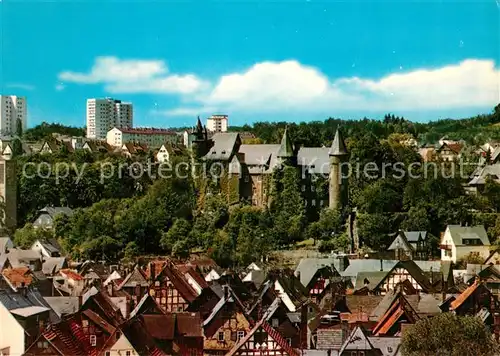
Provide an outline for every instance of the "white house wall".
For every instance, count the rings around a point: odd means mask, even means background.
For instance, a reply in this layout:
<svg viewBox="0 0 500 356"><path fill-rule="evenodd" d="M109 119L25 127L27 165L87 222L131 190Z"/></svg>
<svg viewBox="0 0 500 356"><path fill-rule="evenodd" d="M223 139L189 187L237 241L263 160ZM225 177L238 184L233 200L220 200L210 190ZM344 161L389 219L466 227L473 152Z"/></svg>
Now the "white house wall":
<svg viewBox="0 0 500 356"><path fill-rule="evenodd" d="M22 355L25 351L25 334L24 330L21 326L8 310L0 302L0 349L6 348L10 347L10 355L15 356Z"/></svg>

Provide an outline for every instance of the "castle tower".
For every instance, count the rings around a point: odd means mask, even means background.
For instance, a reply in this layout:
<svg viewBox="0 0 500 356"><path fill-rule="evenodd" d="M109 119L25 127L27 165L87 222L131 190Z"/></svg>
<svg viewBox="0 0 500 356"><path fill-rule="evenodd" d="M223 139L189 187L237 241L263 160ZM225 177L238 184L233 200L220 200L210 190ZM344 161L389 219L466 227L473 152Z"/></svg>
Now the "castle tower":
<svg viewBox="0 0 500 356"><path fill-rule="evenodd" d="M15 160L5 159L0 159L0 198L3 210L4 210L4 220L2 225L11 231L16 230L17 220L17 185L16 162Z"/></svg>
<svg viewBox="0 0 500 356"><path fill-rule="evenodd" d="M200 158L206 155L210 149L212 145L212 141L208 139L208 133L206 128L202 124L199 116L198 115L197 124L193 133L194 137L193 144L193 150L195 157Z"/></svg>
<svg viewBox="0 0 500 356"><path fill-rule="evenodd" d="M288 127L286 127L283 135L279 149L277 153L277 156L281 163L292 165L296 165L296 153L294 149L293 144L289 136L288 131Z"/></svg>
<svg viewBox="0 0 500 356"><path fill-rule="evenodd" d="M332 209L343 208L346 204L348 191L345 167L341 164L347 161L348 154L341 131L338 127L335 136L329 151L330 163L329 192L329 208Z"/></svg>

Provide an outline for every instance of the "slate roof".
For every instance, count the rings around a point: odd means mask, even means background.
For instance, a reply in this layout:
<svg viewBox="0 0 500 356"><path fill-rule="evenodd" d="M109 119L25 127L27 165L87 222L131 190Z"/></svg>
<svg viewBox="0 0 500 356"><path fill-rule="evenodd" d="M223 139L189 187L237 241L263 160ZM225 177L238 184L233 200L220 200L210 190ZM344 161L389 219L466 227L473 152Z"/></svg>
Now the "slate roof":
<svg viewBox="0 0 500 356"><path fill-rule="evenodd" d="M347 150L341 130L337 128L334 139L330 148L329 153L330 156L344 156L348 154Z"/></svg>
<svg viewBox="0 0 500 356"><path fill-rule="evenodd" d="M468 184L472 186L479 185L484 185L488 177L496 181L500 180L500 163L494 163L496 164L486 165L482 167L479 167L474 171Z"/></svg>
<svg viewBox="0 0 500 356"><path fill-rule="evenodd" d="M129 273L122 282L119 286L118 289L122 289L124 287L133 287L140 286L145 287L149 286L149 283L145 274L138 266L135 266L132 272Z"/></svg>
<svg viewBox="0 0 500 356"><path fill-rule="evenodd" d="M45 257L42 266L42 272L47 275L51 275L56 273L67 265L65 257Z"/></svg>
<svg viewBox="0 0 500 356"><path fill-rule="evenodd" d="M356 277L359 272L380 271L381 263L379 259L351 259L349 262L349 266L344 270L346 271L339 273L343 276ZM441 261L414 261L425 273L431 270L435 271L439 271L441 268ZM399 261L397 260L382 260L382 271L390 271Z"/></svg>
<svg viewBox="0 0 500 356"><path fill-rule="evenodd" d="M8 237L0 237L0 255L2 255L6 250L8 245L11 245L12 247L12 242L10 238Z"/></svg>
<svg viewBox="0 0 500 356"><path fill-rule="evenodd" d="M38 251L28 250L23 250L14 248L10 250L7 256L11 265L15 268L24 266L29 264L34 261L41 260L41 255Z"/></svg>
<svg viewBox="0 0 500 356"><path fill-rule="evenodd" d="M489 246L490 244L486 231L483 225L473 226L447 225L447 228L453 241L456 246L464 246L463 239L476 239L480 241L483 246Z"/></svg>
<svg viewBox="0 0 500 356"><path fill-rule="evenodd" d="M51 207L47 206L39 210L40 213L46 213L50 215L53 219L56 215L63 214L69 216L73 216L73 211L71 208L67 207Z"/></svg>
<svg viewBox="0 0 500 356"><path fill-rule="evenodd" d="M294 157L295 155L293 144L289 136L288 131L288 127L287 129L286 127L281 140L280 146L277 152L277 157L280 158L287 158Z"/></svg>
<svg viewBox="0 0 500 356"><path fill-rule="evenodd" d="M36 289L29 287L25 295L19 292L15 292L9 289L0 289L0 303L2 303L6 309L10 310L31 307L35 306L48 308L51 322L57 322L60 320L56 313L52 310L50 306Z"/></svg>
<svg viewBox="0 0 500 356"><path fill-rule="evenodd" d="M370 272L359 272L356 277L356 280L354 284L354 289L357 290L367 287L370 291L374 290L387 275L388 275L389 271L385 271L381 272L377 271Z"/></svg>
<svg viewBox="0 0 500 356"><path fill-rule="evenodd" d="M226 132L224 133L216 133L212 138L214 144L210 150L205 157L205 159L210 160L224 161L228 161L235 150L236 145L241 142L238 133L230 132Z"/></svg>
<svg viewBox="0 0 500 356"><path fill-rule="evenodd" d="M277 153L279 149L280 145L274 144L258 144L252 145L246 144L242 144L239 149L239 153L244 154L244 162L247 166L250 174L254 174L271 173L274 168L278 162L277 157Z"/></svg>
<svg viewBox="0 0 500 356"><path fill-rule="evenodd" d="M307 172L314 174L321 174L325 175L330 173L330 165L329 148L325 147L301 147L298 152L297 157L297 163L302 166L307 167Z"/></svg>
<svg viewBox="0 0 500 356"><path fill-rule="evenodd" d="M422 288L423 291L427 293L431 291L432 287L429 279L418 266L413 260L409 260L405 261L400 261L394 265L392 269L386 275L378 284L375 288L381 288L384 281L395 269L400 268L405 269Z"/></svg>
<svg viewBox="0 0 500 356"><path fill-rule="evenodd" d="M78 311L79 307L79 297L63 296L65 297L44 297L45 300L59 317L64 314L72 314Z"/></svg>
<svg viewBox="0 0 500 356"><path fill-rule="evenodd" d="M250 270L242 280L244 282L253 282L257 289L258 288L262 285L266 278L266 275L265 271L259 270Z"/></svg>

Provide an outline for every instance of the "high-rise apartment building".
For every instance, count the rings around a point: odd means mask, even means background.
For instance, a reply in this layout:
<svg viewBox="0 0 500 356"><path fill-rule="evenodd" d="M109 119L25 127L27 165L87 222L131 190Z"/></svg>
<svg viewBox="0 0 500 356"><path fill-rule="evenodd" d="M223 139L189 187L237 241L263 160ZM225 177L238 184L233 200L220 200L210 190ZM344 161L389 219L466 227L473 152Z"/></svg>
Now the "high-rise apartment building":
<svg viewBox="0 0 500 356"><path fill-rule="evenodd" d="M228 116L226 115L213 115L208 118L207 117L207 122L206 126L208 131L215 132L227 132L228 128Z"/></svg>
<svg viewBox="0 0 500 356"><path fill-rule="evenodd" d="M18 131L18 123L22 124L22 130L26 129L27 121L27 105L25 97L20 97L12 95L0 95L0 134L7 135L15 135Z"/></svg>
<svg viewBox="0 0 500 356"><path fill-rule="evenodd" d="M133 108L132 103L127 103L111 98L97 99L93 99L87 99L87 106L86 118L87 126L87 138L96 139L105 139L108 131L115 127L133 127Z"/></svg>

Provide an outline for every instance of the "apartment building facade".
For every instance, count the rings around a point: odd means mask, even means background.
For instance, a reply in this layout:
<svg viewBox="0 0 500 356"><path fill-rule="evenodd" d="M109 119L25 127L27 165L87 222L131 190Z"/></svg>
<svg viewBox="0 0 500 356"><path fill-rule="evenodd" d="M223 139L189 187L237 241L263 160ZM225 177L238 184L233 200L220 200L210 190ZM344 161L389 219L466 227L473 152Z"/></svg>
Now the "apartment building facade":
<svg viewBox="0 0 500 356"><path fill-rule="evenodd" d="M207 117L207 122L206 126L208 131L215 132L227 132L228 130L228 115L213 115L208 118Z"/></svg>
<svg viewBox="0 0 500 356"><path fill-rule="evenodd" d="M13 95L0 95L0 134L7 135L16 134L18 131L18 123L22 124L22 130L26 129L27 121L27 104L26 97L21 97Z"/></svg>
<svg viewBox="0 0 500 356"><path fill-rule="evenodd" d="M181 136L175 132L168 129L152 128L128 128L130 127L122 128L115 127L107 133L106 140L109 145L117 147L120 147L127 143L136 143L145 145L149 148L160 148L164 143L176 144L181 140Z"/></svg>
<svg viewBox="0 0 500 356"><path fill-rule="evenodd" d="M133 127L133 107L132 103L126 103L119 100L110 98L98 99L87 99L86 119L87 125L87 138L94 139L106 139L108 131L116 127Z"/></svg>

